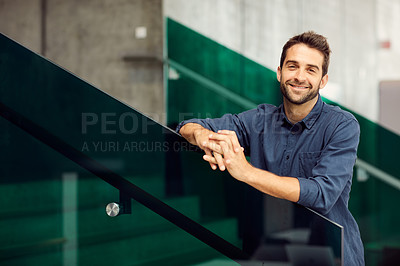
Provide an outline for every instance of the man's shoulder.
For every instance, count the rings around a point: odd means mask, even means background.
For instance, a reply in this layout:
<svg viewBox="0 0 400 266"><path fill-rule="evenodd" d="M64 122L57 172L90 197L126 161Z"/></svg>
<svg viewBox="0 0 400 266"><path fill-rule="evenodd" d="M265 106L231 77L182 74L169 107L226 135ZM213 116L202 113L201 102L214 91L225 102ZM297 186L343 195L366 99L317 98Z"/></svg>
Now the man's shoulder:
<svg viewBox="0 0 400 266"><path fill-rule="evenodd" d="M255 115L257 116L264 117L275 113L280 112L280 107L277 107L271 104L268 104L264 103L258 105L254 108L243 112L239 114L238 113L239 117L252 117Z"/></svg>
<svg viewBox="0 0 400 266"><path fill-rule="evenodd" d="M327 116L339 122L342 121L348 121L353 120L356 122L358 122L354 115L348 111L343 109L340 107L336 105L329 104L324 102L322 112Z"/></svg>
<svg viewBox="0 0 400 266"><path fill-rule="evenodd" d="M250 110L245 111L237 115L238 119L244 123L249 123L255 128L263 128L265 124L271 122L272 119L277 119L279 116L281 108L270 104L268 104L262 103L264 104L259 104L257 107Z"/></svg>

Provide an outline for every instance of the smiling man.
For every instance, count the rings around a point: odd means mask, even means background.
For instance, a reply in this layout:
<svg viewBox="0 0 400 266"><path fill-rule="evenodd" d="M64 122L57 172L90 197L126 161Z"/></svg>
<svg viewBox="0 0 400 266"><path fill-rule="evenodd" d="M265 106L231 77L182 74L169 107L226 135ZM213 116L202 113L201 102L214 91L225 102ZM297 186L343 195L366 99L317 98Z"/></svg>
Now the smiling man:
<svg viewBox="0 0 400 266"><path fill-rule="evenodd" d="M355 163L360 131L358 122L351 114L338 108L327 104L322 101L318 91L327 84L330 49L325 37L313 32L305 32L290 39L283 47L280 64L277 70L277 76L283 97L283 104L278 107L261 103L258 108L234 115L228 114L216 119L195 119L183 121L176 130L191 143L205 150L204 160L210 163L212 169L228 170L231 175L238 180L244 182L269 195L301 204L316 211L344 227L344 265L364 265L363 247L358 227L348 208L349 195L351 188L353 167ZM250 164L246 159L245 154L250 156Z"/></svg>

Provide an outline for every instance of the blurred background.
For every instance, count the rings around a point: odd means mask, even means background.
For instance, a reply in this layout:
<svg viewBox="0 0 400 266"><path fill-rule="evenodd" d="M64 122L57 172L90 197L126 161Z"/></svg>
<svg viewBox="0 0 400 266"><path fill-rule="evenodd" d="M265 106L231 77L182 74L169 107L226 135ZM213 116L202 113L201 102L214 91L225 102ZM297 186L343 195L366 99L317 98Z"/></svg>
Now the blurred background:
<svg viewBox="0 0 400 266"><path fill-rule="evenodd" d="M162 68L151 60L163 58L164 18L169 17L197 32L258 63L275 71L278 65L282 46L292 35L309 30L313 30L327 37L333 51L329 74L329 85L321 93L330 99L348 107L375 122L383 120L383 124L400 132L399 125L385 123L383 106L389 103L380 104L380 84L388 81L399 80L400 38L398 34L400 2L395 0L385 0L349 1L337 0L326 2L317 0L313 1L295 0L280 1L266 0L255 0L181 1L177 0L91 1L35 0L30 1L18 0L14 1L0 0L0 31L36 52L46 57L105 91L144 112L153 114L162 122L165 110L163 93Z"/></svg>
<svg viewBox="0 0 400 266"><path fill-rule="evenodd" d="M320 92L326 101L355 113L362 129L358 163L355 168L350 203L350 209L359 224L366 251L367 265L387 265L400 260L400 216L397 205L400 195L400 181L397 151L400 147L400 70L400 0L311 0L86 0L0 0L0 32L46 58L115 98L162 124L173 128L179 121L193 117L216 117L228 112L239 112L253 107L262 102L281 104L275 75L283 45L290 37L311 29L327 37L332 51L328 85ZM268 217L263 217L262 231L273 231L268 223ZM269 199L265 198L262 209L269 205Z"/></svg>

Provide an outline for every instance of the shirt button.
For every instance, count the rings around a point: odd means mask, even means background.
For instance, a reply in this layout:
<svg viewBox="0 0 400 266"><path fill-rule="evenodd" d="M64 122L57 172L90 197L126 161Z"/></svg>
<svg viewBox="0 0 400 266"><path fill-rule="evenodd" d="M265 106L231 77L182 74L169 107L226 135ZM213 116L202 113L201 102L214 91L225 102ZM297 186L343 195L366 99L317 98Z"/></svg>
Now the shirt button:
<svg viewBox="0 0 400 266"><path fill-rule="evenodd" d="M289 160L290 156L288 154L286 157L286 160Z"/></svg>

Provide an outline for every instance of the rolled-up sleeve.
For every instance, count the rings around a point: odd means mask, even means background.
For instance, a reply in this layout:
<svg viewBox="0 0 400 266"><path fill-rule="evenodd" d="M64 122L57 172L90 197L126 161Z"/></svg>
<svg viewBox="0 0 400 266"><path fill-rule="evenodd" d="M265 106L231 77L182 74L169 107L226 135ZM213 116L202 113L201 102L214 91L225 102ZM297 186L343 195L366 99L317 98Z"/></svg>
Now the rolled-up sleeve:
<svg viewBox="0 0 400 266"><path fill-rule="evenodd" d="M212 119L208 118L204 119L192 119L183 121L177 126L176 130L177 134L185 124L192 123L196 123L202 125L203 127L215 132L219 130L228 130L235 131L237 135L239 141L241 145L245 150L248 149L250 141L250 136L252 132L256 132L255 127L262 125L262 121L258 118L262 115L260 115L260 109L264 108L262 104L256 109L249 110L238 114L226 114L219 118Z"/></svg>
<svg viewBox="0 0 400 266"><path fill-rule="evenodd" d="M327 140L327 145L325 146L317 159L316 163L311 172L311 176L298 177L300 185L300 195L298 203L302 205L313 209L322 214L325 214L329 212L345 189L347 183L351 182L353 170L357 155L356 154L359 141L360 129L357 119L348 119L337 126Z"/></svg>

